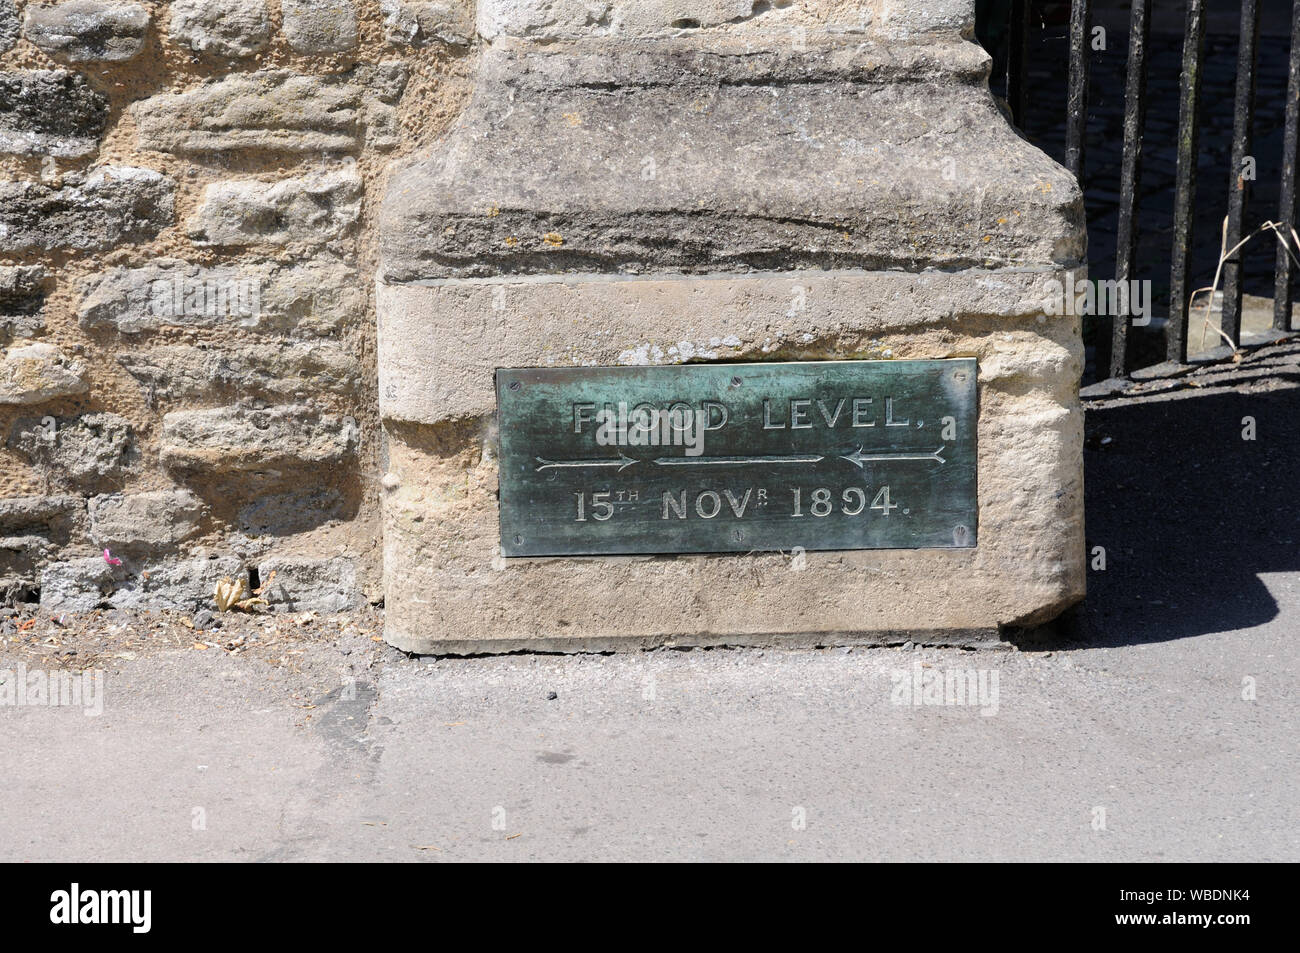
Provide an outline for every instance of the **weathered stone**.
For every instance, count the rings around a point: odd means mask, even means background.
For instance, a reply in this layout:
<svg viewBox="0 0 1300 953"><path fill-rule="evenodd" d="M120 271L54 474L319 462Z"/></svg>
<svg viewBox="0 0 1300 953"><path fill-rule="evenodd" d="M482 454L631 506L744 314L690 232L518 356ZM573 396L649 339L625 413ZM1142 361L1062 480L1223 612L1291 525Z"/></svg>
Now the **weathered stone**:
<svg viewBox="0 0 1300 953"><path fill-rule="evenodd" d="M162 463L171 470L212 473L257 471L271 469L289 470L340 463L356 454L358 427L353 418L319 413L306 406L292 405L258 409L240 406L170 413L164 416L161 454Z"/></svg>
<svg viewBox="0 0 1300 953"><path fill-rule="evenodd" d="M204 514L203 503L189 490L176 489L128 494L107 494L94 497L89 502L90 535L96 546L108 548L116 555L155 555L174 549L176 545L194 535Z"/></svg>
<svg viewBox="0 0 1300 953"><path fill-rule="evenodd" d="M101 557L86 557L54 563L46 566L40 576L40 605L43 610L51 612L88 612L98 608L112 590L117 580L125 578L126 572L120 568L116 570Z"/></svg>
<svg viewBox="0 0 1300 953"><path fill-rule="evenodd" d="M127 420L112 413L89 413L67 418L20 418L15 424L7 445L24 455L34 464L40 467L54 483L84 489L100 487L107 483L120 484L135 469L138 459L133 429Z"/></svg>
<svg viewBox="0 0 1300 953"><path fill-rule="evenodd" d="M1018 275L976 271L961 275L811 271L780 274L724 275L697 282L664 276L611 280L596 276L439 283L432 285L380 285L378 289L380 410L385 419L438 426L457 421L489 419L496 411L495 376L482 368L545 366L647 366L679 363L954 356L967 352L925 354L897 349L908 328L932 328L950 338L963 331L971 320L1021 322L1049 296L1051 273ZM999 351L996 338L969 352L981 358L981 380L987 380L997 366L985 366ZM1063 401L1071 393L1067 366L1057 363L1033 369L1034 376L1065 376L1059 395ZM1051 343L1043 345L1042 360L1076 356ZM582 314L586 333L574 332L574 314ZM1026 345L1016 361L1031 360L1033 350ZM864 300L887 302L868 307Z"/></svg>
<svg viewBox="0 0 1300 953"><path fill-rule="evenodd" d="M338 490L330 487L308 486L284 492L266 494L238 511L238 526L245 532L256 536L289 534L310 530L330 521L344 518L344 498Z"/></svg>
<svg viewBox="0 0 1300 953"><path fill-rule="evenodd" d="M70 542L82 531L86 513L86 503L78 496L39 495L0 498L0 580L36 582L35 570L48 558Z"/></svg>
<svg viewBox="0 0 1300 953"><path fill-rule="evenodd" d="M186 346L164 346L141 352L123 352L116 359L142 386L149 401L212 396L253 396L283 399L308 399L320 393L348 393L357 388L362 370L356 359L335 345L303 342L231 346L214 349Z"/></svg>
<svg viewBox="0 0 1300 953"><path fill-rule="evenodd" d="M801 2L758 0L479 0L478 7L478 28L484 39L520 38L551 41L596 37L611 38L677 35L720 27L750 35L768 33L785 40L797 39L801 33L829 29L841 34L873 32L898 37L913 37L928 33L968 34L973 25L974 0L926 0L922 3L903 2Z"/></svg>
<svg viewBox="0 0 1300 953"><path fill-rule="evenodd" d="M1003 120L987 89L988 54L953 34L924 41L811 33L800 45L773 40L758 50L750 37L686 37L559 44L494 44L482 53L477 93L441 149L395 174L381 212L386 276L389 281L569 271L624 273L774 270L805 268L1017 267L1043 261L1067 267L1083 258L1082 205L1078 186L1066 171L1027 143Z"/></svg>
<svg viewBox="0 0 1300 953"><path fill-rule="evenodd" d="M714 27L747 19L784 5L755 0L599 0L484 0L479 6L479 29L485 39L494 40L504 37L526 37L530 39L549 40L625 34L640 36L661 32Z"/></svg>
<svg viewBox="0 0 1300 953"><path fill-rule="evenodd" d="M275 557L264 561L258 565L258 575L262 585L262 597L267 599L272 609L291 611L315 611L327 613L341 612L356 606L361 600L354 560L345 558L317 559Z"/></svg>
<svg viewBox="0 0 1300 953"><path fill-rule="evenodd" d="M42 265L24 266L0 266L0 343L6 343L16 338L26 338L36 336L44 330L45 281L47 273Z"/></svg>
<svg viewBox="0 0 1300 953"><path fill-rule="evenodd" d="M162 259L141 268L115 268L86 280L77 312L82 328L111 328L122 334L134 335L169 327L236 327L265 332L291 332L297 335L328 336L356 323L365 314L366 296L354 269L322 262L283 266L259 263L238 266L208 268L173 259Z"/></svg>
<svg viewBox="0 0 1300 953"><path fill-rule="evenodd" d="M80 325L86 328L111 328L125 334L136 334L166 327L257 327L262 323L263 295L272 267L262 264L208 268L175 259L160 259L140 268L116 267L88 278L82 283L78 314Z"/></svg>
<svg viewBox="0 0 1300 953"><path fill-rule="evenodd" d="M372 66L346 75L312 76L277 69L225 76L178 94L159 94L131 105L141 148L185 154L202 154L253 149L299 153L351 151L364 142L376 150L396 147L396 112L388 89L370 90L364 81L376 72Z"/></svg>
<svg viewBox="0 0 1300 953"><path fill-rule="evenodd" d="M20 30L17 12L12 0L0 0L0 53L7 52L16 42Z"/></svg>
<svg viewBox="0 0 1300 953"><path fill-rule="evenodd" d="M242 58L254 55L268 45L272 34L272 27L265 0L172 0L169 32L173 41L188 46L196 52L224 58Z"/></svg>
<svg viewBox="0 0 1300 953"><path fill-rule="evenodd" d="M214 594L218 583L225 579L244 579L246 571L241 561L232 557L221 557L170 562L151 566L117 587L109 599L109 605L114 608L127 609L170 609L189 612L216 608Z"/></svg>
<svg viewBox="0 0 1300 953"><path fill-rule="evenodd" d="M360 176L352 168L339 171L315 174L268 183L252 181L225 181L208 186L202 204L187 222L187 234L197 245L240 246L259 244L285 245L294 242L322 244L347 235L358 222L364 189Z"/></svg>
<svg viewBox="0 0 1300 953"><path fill-rule="evenodd" d="M82 76L63 70L47 71L0 71L0 152L23 155L50 155L63 158L86 156L96 150L107 120L108 108L107 99L90 88Z"/></svg>
<svg viewBox="0 0 1300 953"><path fill-rule="evenodd" d="M381 0L381 10L384 17L385 35L389 44L421 46L436 42L454 46L467 46L472 40L475 30L472 6L457 0L435 0L431 2L419 2L415 0Z"/></svg>
<svg viewBox="0 0 1300 953"><path fill-rule="evenodd" d="M0 497L0 535L20 535L34 531L40 532L53 531L60 526L67 532L84 514L86 507L84 500L76 496L43 494L35 496L22 496Z"/></svg>
<svg viewBox="0 0 1300 953"><path fill-rule="evenodd" d="M143 48L150 19L148 11L142 5L109 0L71 0L57 4L29 4L26 9L22 34L36 46L55 58L66 62L125 61L134 58Z"/></svg>
<svg viewBox="0 0 1300 953"><path fill-rule="evenodd" d="M167 609L191 612L206 608L214 609L214 591L222 578L243 577L244 566L235 558L199 559L148 566L136 574L127 566L113 567L99 557L64 561L47 566L42 574L40 605L43 610L53 612L90 611L104 606L121 609Z"/></svg>
<svg viewBox="0 0 1300 953"><path fill-rule="evenodd" d="M1082 417L1075 390L1082 363L1077 319L1037 321L1054 273L789 273L778 275L621 279L597 276L379 287L381 413L391 426L385 500L386 638L405 650L455 652L583 645L592 648L644 646L683 636L690 642L789 643L798 639L872 641L872 634L932 630L931 639L986 642L999 626L1049 615L1080 597L1082 582L1082 483L1079 472ZM658 559L500 561L492 429L495 367L672 364L681 362L939 358L961 355L979 358L979 547L972 551L915 550L806 553L807 572L794 573L780 555ZM868 596L881 577L891 580L888 601ZM621 595L597 606L588 596L594 586ZM575 313L590 333L574 335Z"/></svg>
<svg viewBox="0 0 1300 953"><path fill-rule="evenodd" d="M0 182L0 252L46 251L55 249L104 250L124 243L148 241L173 222L174 210L174 187L171 180L154 171L126 166L103 166L82 180L69 175L61 188L28 181Z"/></svg>
<svg viewBox="0 0 1300 953"><path fill-rule="evenodd" d="M281 0L284 35L291 49L302 54L320 54L346 52L356 49L358 42L357 12L353 0Z"/></svg>
<svg viewBox="0 0 1300 953"><path fill-rule="evenodd" d="M1084 222L1077 183L1006 124L987 90L988 55L968 40L972 0L773 4L734 0L480 0L478 86L459 122L428 155L395 172L382 211L378 286L380 403L388 453L384 478L386 639L406 651L449 653L694 644L994 643L1001 628L1047 620L1081 598L1084 586L1079 319L1042 313L1053 283L1084 258ZM978 360L977 464L978 547L817 551L817 529L809 524L809 552L600 558L501 559L494 371L506 367L958 358ZM633 487L636 477L591 476L601 491ZM833 494L862 476L827 470ZM887 463L868 478L888 483Z"/></svg>
<svg viewBox="0 0 1300 953"><path fill-rule="evenodd" d="M0 365L0 405L35 405L62 398L86 393L90 388L85 378L86 366L80 361L71 361L54 345L39 342L8 348Z"/></svg>
<svg viewBox="0 0 1300 953"><path fill-rule="evenodd" d="M382 103L396 104L403 94L410 75L410 66L402 60L383 60L378 62L359 65L348 74L356 84L363 86L377 99Z"/></svg>
<svg viewBox="0 0 1300 953"><path fill-rule="evenodd" d="M893 35L910 35L950 31L973 39L975 0L926 0L925 4L915 3L893 3L880 5L879 12L882 30Z"/></svg>
<svg viewBox="0 0 1300 953"><path fill-rule="evenodd" d="M80 542L84 532L86 506L81 497L37 496L0 499L0 598L8 599L21 592L30 593L39 588L42 567L58 556L61 550L74 541Z"/></svg>

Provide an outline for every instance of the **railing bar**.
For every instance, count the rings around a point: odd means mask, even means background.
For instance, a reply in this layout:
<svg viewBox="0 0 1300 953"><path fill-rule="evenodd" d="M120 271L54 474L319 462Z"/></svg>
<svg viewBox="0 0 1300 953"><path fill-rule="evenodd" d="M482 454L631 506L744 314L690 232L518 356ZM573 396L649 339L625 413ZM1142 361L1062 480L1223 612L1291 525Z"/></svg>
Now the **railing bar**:
<svg viewBox="0 0 1300 953"><path fill-rule="evenodd" d="M1088 90L1090 61L1088 54L1089 50L1091 15L1091 0L1072 0L1070 28L1069 69L1067 111L1066 152L1066 167L1077 179L1082 179L1086 146Z"/></svg>
<svg viewBox="0 0 1300 953"><path fill-rule="evenodd" d="M1283 224L1285 235L1290 236L1297 221L1296 169L1300 142L1300 38L1300 0L1294 0L1289 67L1288 89L1285 113L1285 126L1279 208L1279 221ZM1279 243L1276 260L1273 328L1280 331L1291 331L1291 314L1294 298L1292 283L1293 266L1287 251Z"/></svg>
<svg viewBox="0 0 1300 953"><path fill-rule="evenodd" d="M1116 281L1125 288L1133 274L1136 252L1136 238L1135 215L1140 181L1143 135L1145 122L1147 66L1146 56L1150 25L1149 0L1132 0L1125 100L1124 135L1116 257ZM1127 377L1129 364L1127 349L1129 316L1127 307L1123 305L1111 320L1110 377ZM1127 305L1128 295L1120 295L1120 301Z"/></svg>
<svg viewBox="0 0 1300 953"><path fill-rule="evenodd" d="M1242 0L1236 85L1234 104L1234 125L1225 249L1232 249L1241 241L1244 218L1249 199L1249 181L1244 174L1244 162L1251 153L1252 145L1259 21L1258 0ZM1243 252L1239 250L1225 264L1223 270L1223 301L1221 330L1234 346L1240 345L1240 324L1243 289L1242 274Z"/></svg>
<svg viewBox="0 0 1300 953"><path fill-rule="evenodd" d="M1030 0L1012 0L1010 7L1010 17L1008 39L1009 45L1007 63L1007 102L1015 125L1023 129L1027 102L1026 90L1027 86L1028 46Z"/></svg>
<svg viewBox="0 0 1300 953"><path fill-rule="evenodd" d="M1169 317L1166 330L1167 360L1181 364L1186 363L1188 328L1188 266L1194 231L1194 208L1199 150L1199 128L1198 115L1201 93L1205 27L1205 0L1187 0L1184 43L1180 81L1180 101L1174 222L1174 240L1171 262Z"/></svg>

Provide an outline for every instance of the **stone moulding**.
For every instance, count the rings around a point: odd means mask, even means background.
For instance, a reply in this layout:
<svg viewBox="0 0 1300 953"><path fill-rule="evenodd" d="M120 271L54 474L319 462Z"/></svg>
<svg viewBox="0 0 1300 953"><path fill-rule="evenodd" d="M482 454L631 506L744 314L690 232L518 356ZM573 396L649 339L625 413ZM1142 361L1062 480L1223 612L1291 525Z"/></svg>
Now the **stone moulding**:
<svg viewBox="0 0 1300 953"><path fill-rule="evenodd" d="M930 268L1072 266L1084 257L1081 194L1068 173L1022 139L1002 118L986 88L987 55L956 36L925 43L827 37L793 50L757 51L736 41L705 46L679 39L533 45L501 42L483 53L476 92L462 121L433 153L396 174L381 214L385 280L571 272L625 273L778 270L789 268Z"/></svg>
<svg viewBox="0 0 1300 953"><path fill-rule="evenodd" d="M388 448L384 475L386 638L404 651L452 654L521 650L602 650L662 645L997 644L1004 628L1047 621L1083 596L1082 417L1077 393L1083 355L1078 318L1053 311L1050 291L1085 259L1081 195L1073 178L1009 127L986 88L988 57L964 37L969 3L946 0L937 30L804 31L797 44L770 31L674 30L651 37L618 33L620 4L586 36L537 28L534 13L569 9L525 0L489 0L495 31L480 53L476 91L459 122L439 145L393 174L381 214L381 262L377 284L380 410ZM797 566L788 554L502 559L498 544L494 371L500 367L973 357L979 361L978 474L980 545L971 550L890 550L807 553ZM917 4L899 1L897 23L917 23Z"/></svg>

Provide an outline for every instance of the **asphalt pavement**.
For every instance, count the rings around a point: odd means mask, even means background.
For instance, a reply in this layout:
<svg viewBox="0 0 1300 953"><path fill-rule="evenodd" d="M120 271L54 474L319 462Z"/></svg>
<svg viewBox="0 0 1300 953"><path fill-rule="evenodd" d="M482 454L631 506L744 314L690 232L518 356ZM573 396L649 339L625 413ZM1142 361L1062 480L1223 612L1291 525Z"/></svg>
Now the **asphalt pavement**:
<svg viewBox="0 0 1300 953"><path fill-rule="evenodd" d="M11 861L190 860L282 861L907 860L1294 861L1300 859L1300 691L1300 533L1296 468L1300 431L1300 352L1282 346L1236 369L1089 404L1087 456L1089 548L1106 552L1090 576L1089 602L1057 630L1023 635L999 652L910 647L805 651L723 649L603 655L527 655L466 659L407 658L354 627L328 637L306 637L275 665L262 656L170 646L103 659L102 710L34 704L0 706L0 859ZM1242 439L1247 416L1255 420L1255 440Z"/></svg>

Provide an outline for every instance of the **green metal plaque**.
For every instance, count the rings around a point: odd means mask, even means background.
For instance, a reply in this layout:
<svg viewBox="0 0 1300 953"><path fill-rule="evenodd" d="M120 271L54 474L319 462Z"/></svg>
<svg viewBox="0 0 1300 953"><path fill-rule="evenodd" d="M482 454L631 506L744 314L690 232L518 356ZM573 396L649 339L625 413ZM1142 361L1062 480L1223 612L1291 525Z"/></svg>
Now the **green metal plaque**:
<svg viewBox="0 0 1300 953"><path fill-rule="evenodd" d="M496 375L500 445L500 520L502 553L509 557L577 555L974 547L977 540L976 451L977 392L975 359L867 361L632 367L500 369Z"/></svg>

